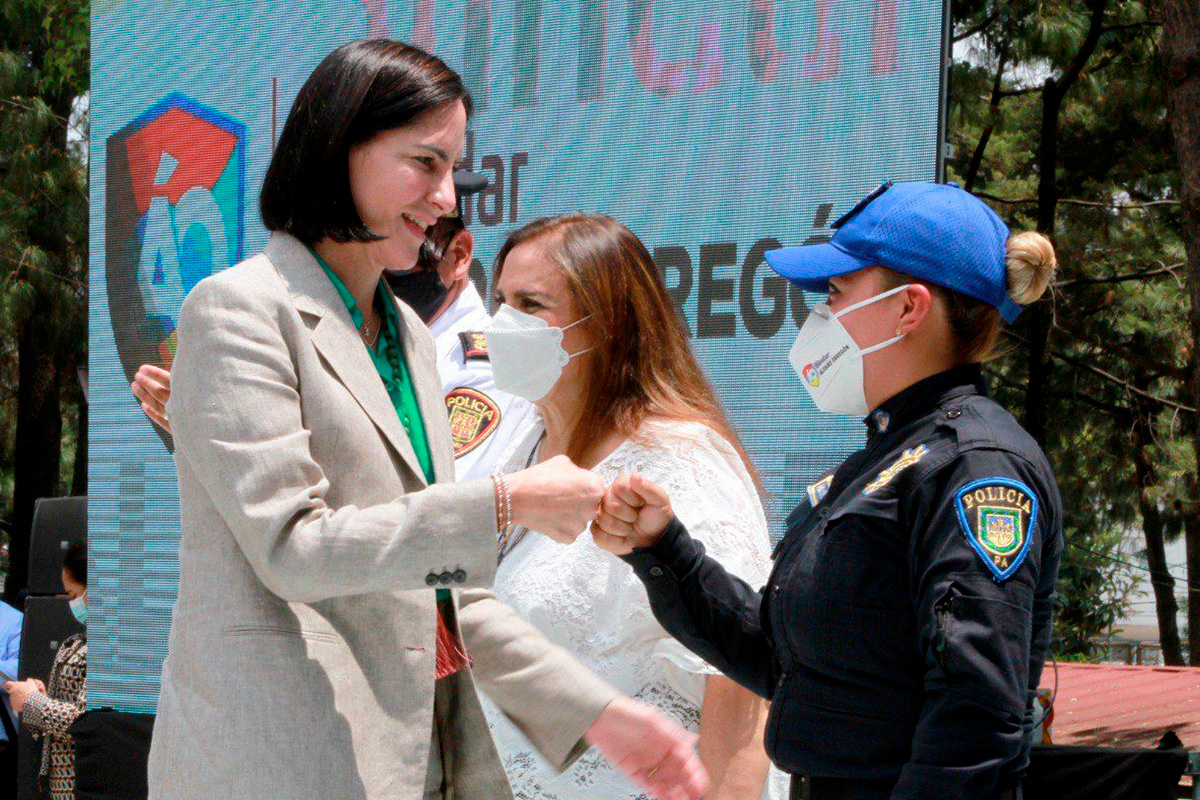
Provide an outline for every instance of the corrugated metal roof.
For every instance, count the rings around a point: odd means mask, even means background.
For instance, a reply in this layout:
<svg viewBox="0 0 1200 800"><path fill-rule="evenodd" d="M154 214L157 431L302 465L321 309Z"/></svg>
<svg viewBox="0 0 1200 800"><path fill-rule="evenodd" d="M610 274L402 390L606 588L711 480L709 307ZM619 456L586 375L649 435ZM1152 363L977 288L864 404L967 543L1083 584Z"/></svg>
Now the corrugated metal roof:
<svg viewBox="0 0 1200 800"><path fill-rule="evenodd" d="M1187 748L1200 750L1200 668L1059 663L1057 667L1058 683L1051 730L1054 744L1066 744L1154 748L1165 731L1173 730ZM1055 668L1048 662L1042 676L1042 686L1054 690Z"/></svg>

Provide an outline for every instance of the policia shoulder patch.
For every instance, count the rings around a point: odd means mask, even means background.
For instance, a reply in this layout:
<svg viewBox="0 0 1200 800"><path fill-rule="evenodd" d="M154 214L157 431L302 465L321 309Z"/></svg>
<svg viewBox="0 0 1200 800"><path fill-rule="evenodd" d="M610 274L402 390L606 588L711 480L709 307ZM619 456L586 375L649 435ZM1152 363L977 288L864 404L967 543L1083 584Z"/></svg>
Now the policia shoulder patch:
<svg viewBox="0 0 1200 800"><path fill-rule="evenodd" d="M954 496L958 518L969 543L991 572L995 581L1002 582L1015 573L1028 553L1031 532L1037 523L1038 502L1034 493L1023 482L1003 477L995 477L974 481L960 488Z"/></svg>
<svg viewBox="0 0 1200 800"><path fill-rule="evenodd" d="M463 331L458 334L462 345L464 362L472 360L482 360L486 361L489 357L486 337L482 332L470 331Z"/></svg>
<svg viewBox="0 0 1200 800"><path fill-rule="evenodd" d="M451 391L445 398L456 459L472 451L494 433L501 420L501 413L498 404L484 393L467 387L460 387Z"/></svg>

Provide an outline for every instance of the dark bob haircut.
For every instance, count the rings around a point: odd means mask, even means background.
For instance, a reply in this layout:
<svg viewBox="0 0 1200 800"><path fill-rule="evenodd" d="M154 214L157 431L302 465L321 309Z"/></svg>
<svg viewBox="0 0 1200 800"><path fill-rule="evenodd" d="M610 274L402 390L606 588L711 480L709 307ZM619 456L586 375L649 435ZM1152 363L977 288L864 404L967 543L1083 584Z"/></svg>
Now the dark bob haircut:
<svg viewBox="0 0 1200 800"><path fill-rule="evenodd" d="M72 579L86 587L87 583L87 546L85 540L75 540L65 552L63 562L63 569L70 575Z"/></svg>
<svg viewBox="0 0 1200 800"><path fill-rule="evenodd" d="M281 134L265 177L260 199L261 216L267 230L286 232L309 244L328 238L338 242L368 242L380 239L366 228L353 203L349 179L349 155L351 148L385 131L405 127L427 112L461 100L470 116L473 104L459 76L440 59L408 44L386 39L355 40L336 49L318 65L298 93Z"/></svg>

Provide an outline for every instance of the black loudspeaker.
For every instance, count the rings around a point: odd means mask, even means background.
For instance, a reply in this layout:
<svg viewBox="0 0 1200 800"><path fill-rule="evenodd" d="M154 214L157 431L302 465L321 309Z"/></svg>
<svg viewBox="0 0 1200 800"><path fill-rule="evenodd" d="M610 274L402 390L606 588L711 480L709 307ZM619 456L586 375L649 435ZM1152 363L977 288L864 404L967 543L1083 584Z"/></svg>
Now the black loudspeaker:
<svg viewBox="0 0 1200 800"><path fill-rule="evenodd" d="M48 681L55 656L61 643L71 635L84 632L85 628L79 624L70 610L69 601L66 597L31 597L27 598L22 630L19 659L19 678L37 677L44 681Z"/></svg>
<svg viewBox="0 0 1200 800"><path fill-rule="evenodd" d="M1080 746L1042 745L1032 747L1029 765L1024 782L1024 797L1028 800L1172 800L1186 795L1178 793L1179 784L1188 764L1188 752L1182 749L1160 750Z"/></svg>
<svg viewBox="0 0 1200 800"><path fill-rule="evenodd" d="M46 800L49 791L40 791L37 782L42 751L42 743L34 739L28 731L22 729L18 735L16 783L16 800Z"/></svg>
<svg viewBox="0 0 1200 800"><path fill-rule="evenodd" d="M20 648L19 679L35 677L48 684L55 656L61 643L70 636L84 631L71 612L67 598L30 596L26 602ZM24 727L19 734L18 753L17 800L37 800L42 796L36 787L41 755L41 743L34 740Z"/></svg>
<svg viewBox="0 0 1200 800"><path fill-rule="evenodd" d="M80 497L44 498L36 501L30 536L28 590L31 595L54 595L62 593L61 571L65 552L73 541L87 538L87 496Z"/></svg>

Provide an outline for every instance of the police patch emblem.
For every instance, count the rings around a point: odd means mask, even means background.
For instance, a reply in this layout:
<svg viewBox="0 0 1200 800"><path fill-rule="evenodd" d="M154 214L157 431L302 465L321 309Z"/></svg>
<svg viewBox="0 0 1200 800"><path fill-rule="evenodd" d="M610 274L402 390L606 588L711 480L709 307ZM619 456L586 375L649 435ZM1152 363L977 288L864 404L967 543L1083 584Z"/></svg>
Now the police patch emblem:
<svg viewBox="0 0 1200 800"><path fill-rule="evenodd" d="M996 582L1002 582L1016 571L1026 556L1029 548L1030 534L1037 522L1038 502L1033 492L1023 483L1009 478L995 477L972 482L959 489L955 496L955 504L960 523L969 543L992 573Z"/></svg>
<svg viewBox="0 0 1200 800"><path fill-rule="evenodd" d="M833 478L833 474L831 473L819 481L807 487L806 492L812 506L816 507L829 491Z"/></svg>
<svg viewBox="0 0 1200 800"><path fill-rule="evenodd" d="M464 361L475 360L489 360L486 336L482 332L464 331L458 334L463 350Z"/></svg>
<svg viewBox="0 0 1200 800"><path fill-rule="evenodd" d="M915 448L904 450L900 458L887 468L880 472L875 479L863 489L862 495L870 495L886 486L903 470L918 463L929 451L926 445L922 444Z"/></svg>
<svg viewBox="0 0 1200 800"><path fill-rule="evenodd" d="M488 396L478 391L465 387L460 387L451 391L445 398L456 459L472 451L496 431L501 419L501 413L497 404Z"/></svg>

